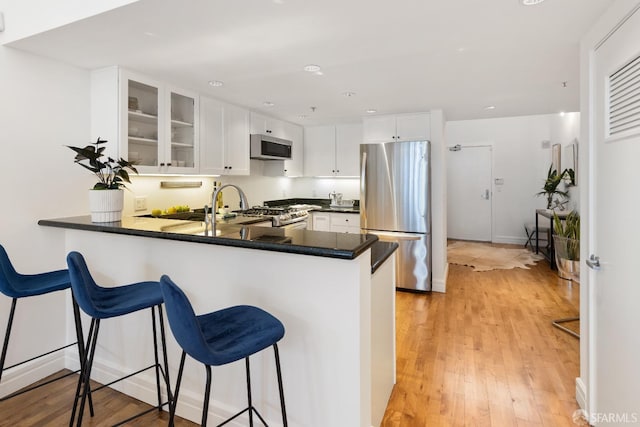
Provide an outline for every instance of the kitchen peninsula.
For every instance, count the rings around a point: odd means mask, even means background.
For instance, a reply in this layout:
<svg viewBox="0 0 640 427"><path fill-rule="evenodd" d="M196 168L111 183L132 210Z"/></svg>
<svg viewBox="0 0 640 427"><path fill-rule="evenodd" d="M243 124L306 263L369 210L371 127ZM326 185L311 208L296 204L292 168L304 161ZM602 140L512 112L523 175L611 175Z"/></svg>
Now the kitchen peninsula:
<svg viewBox="0 0 640 427"><path fill-rule="evenodd" d="M97 224L83 216L39 221L42 226L59 228L51 233L64 233L66 252L76 250L83 254L97 282L103 286L114 286L144 280L158 280L163 273L169 275L188 295L198 314L238 304L256 305L270 312L283 322L287 331L280 347L287 412L291 426L363 426L380 425L395 379L395 282L394 245L378 241L376 236L228 224L218 227L217 237L206 236L201 222L151 218L125 217L121 222ZM153 357L146 342L152 337L143 314L139 313L122 319L112 319L104 324L94 364L95 380L104 382L142 366ZM246 405L244 365L237 363L214 369L213 399L210 408L212 423L220 422ZM255 370L252 380L253 399L270 426L280 423L278 392L271 352L265 351L251 357ZM192 420L199 420L205 375L199 364L187 362L177 414ZM127 381L120 390L141 400L152 403L155 399L154 378L150 375ZM174 340L169 338L169 351L172 383L175 379L180 351Z"/></svg>

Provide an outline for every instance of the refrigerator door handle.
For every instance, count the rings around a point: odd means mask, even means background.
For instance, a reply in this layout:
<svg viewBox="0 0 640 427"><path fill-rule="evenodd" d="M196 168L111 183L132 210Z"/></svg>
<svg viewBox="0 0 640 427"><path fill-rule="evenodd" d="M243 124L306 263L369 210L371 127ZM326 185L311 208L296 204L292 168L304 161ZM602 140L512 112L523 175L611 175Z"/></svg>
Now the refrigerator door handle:
<svg viewBox="0 0 640 427"><path fill-rule="evenodd" d="M365 230L369 233L385 238L389 238L400 241L401 240L406 241L417 240L421 240L424 236L424 234L407 233L399 232L387 232L377 231Z"/></svg>
<svg viewBox="0 0 640 427"><path fill-rule="evenodd" d="M366 198L366 168L367 152L362 153L361 169L360 186L361 198L360 202L361 222L362 223L361 227L366 227L367 221Z"/></svg>

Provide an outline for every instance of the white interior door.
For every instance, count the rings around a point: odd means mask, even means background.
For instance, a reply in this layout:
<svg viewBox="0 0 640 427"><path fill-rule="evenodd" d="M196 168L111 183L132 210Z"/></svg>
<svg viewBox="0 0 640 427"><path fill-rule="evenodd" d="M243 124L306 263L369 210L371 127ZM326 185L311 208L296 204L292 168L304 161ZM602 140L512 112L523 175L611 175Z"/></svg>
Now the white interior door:
<svg viewBox="0 0 640 427"><path fill-rule="evenodd" d="M490 146L466 146L456 151L447 150L447 216L448 238L464 240L487 241L492 241L492 195L491 191L492 169L492 152Z"/></svg>
<svg viewBox="0 0 640 427"><path fill-rule="evenodd" d="M592 180L589 208L589 253L599 257L600 270L591 269L589 275L590 294L593 301L590 305L590 360L596 363L590 363L590 387L592 407L590 411L595 418L591 420L594 425L637 425L640 421L640 335L637 330L640 323L640 282L637 265L640 230L638 226L640 170L638 163L640 156L640 11L637 12L594 52L594 70L593 89L594 129L590 157ZM598 420L599 414L616 414L616 419ZM587 262L594 265L593 259Z"/></svg>

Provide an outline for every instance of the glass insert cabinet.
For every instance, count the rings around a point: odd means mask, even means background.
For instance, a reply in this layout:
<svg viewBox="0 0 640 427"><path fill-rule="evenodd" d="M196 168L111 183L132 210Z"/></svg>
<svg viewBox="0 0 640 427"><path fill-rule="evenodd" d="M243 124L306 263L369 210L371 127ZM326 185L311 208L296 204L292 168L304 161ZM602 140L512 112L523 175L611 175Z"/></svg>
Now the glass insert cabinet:
<svg viewBox="0 0 640 427"><path fill-rule="evenodd" d="M122 124L121 128L120 151L121 155L135 164L140 173L196 173L198 168L198 97L195 93L167 86L149 79L121 70L120 78L121 90L121 111L127 112L121 115Z"/></svg>

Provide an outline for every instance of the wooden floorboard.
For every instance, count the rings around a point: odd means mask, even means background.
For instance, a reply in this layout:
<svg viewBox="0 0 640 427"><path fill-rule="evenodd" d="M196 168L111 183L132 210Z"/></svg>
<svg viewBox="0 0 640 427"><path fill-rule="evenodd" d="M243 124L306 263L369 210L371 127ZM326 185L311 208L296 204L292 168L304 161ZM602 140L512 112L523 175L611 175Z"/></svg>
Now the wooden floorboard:
<svg viewBox="0 0 640 427"><path fill-rule="evenodd" d="M575 379L579 374L579 340L551 326L552 319L577 316L579 304L579 286L558 278L544 260L529 269L498 270L474 273L470 267L450 265L446 294L421 294L397 292L397 380L382 423L384 427L490 426L495 427L528 426L550 427L573 426L572 415L578 406L575 400ZM66 426L68 422L77 376L72 376L0 404L0 426ZM107 389L94 394L95 418L85 417L84 426L108 426L150 406L115 391ZM168 414L154 411L128 424L132 426L166 426ZM176 426L195 426L190 422L178 418Z"/></svg>

